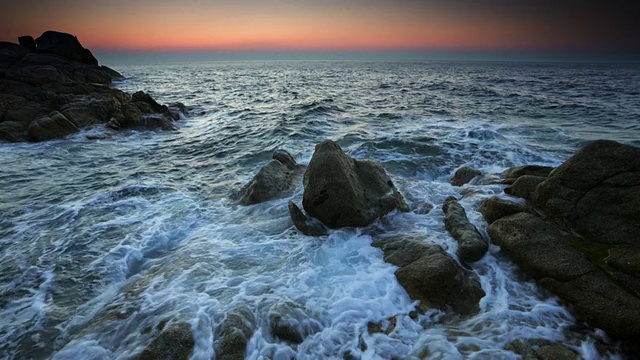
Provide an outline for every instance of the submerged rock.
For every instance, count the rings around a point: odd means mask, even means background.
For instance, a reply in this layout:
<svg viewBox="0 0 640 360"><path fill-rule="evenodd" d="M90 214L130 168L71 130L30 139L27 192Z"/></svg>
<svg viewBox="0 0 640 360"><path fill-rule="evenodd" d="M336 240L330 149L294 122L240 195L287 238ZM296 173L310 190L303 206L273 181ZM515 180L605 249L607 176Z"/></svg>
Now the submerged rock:
<svg viewBox="0 0 640 360"><path fill-rule="evenodd" d="M609 141L600 140L592 142L580 150L551 173L548 179L540 184L532 196L532 202L535 208L541 211L547 216L574 229L597 237L610 244L624 244L640 247L639 235L640 231L640 148Z"/></svg>
<svg viewBox="0 0 640 360"><path fill-rule="evenodd" d="M467 166L463 166L456 171L453 178L449 182L454 186L461 186L469 182L477 176L481 175L481 171Z"/></svg>
<svg viewBox="0 0 640 360"><path fill-rule="evenodd" d="M632 294L624 287L619 286L619 282L603 271L588 258L586 254L575 248L584 245L587 240L574 238L569 234L562 232L554 225L528 213L518 213L498 220L489 226L489 233L494 242L501 247L522 270L537 280L539 284L557 295L571 305L578 317L593 326L603 329L610 335L627 339L640 339L640 299ZM606 257L606 252L601 257Z"/></svg>
<svg viewBox="0 0 640 360"><path fill-rule="evenodd" d="M478 209L483 216L489 225L490 224L503 217L517 213L522 212L526 212L526 208L523 206L517 203L496 197L493 197L483 200Z"/></svg>
<svg viewBox="0 0 640 360"><path fill-rule="evenodd" d="M308 219L295 203L289 200L288 207L291 218L295 227L301 232L306 235L311 236L323 236L328 234L326 229L318 220L317 222L312 219Z"/></svg>
<svg viewBox="0 0 640 360"><path fill-rule="evenodd" d="M215 351L216 355L215 360L243 360L245 356L247 344L254 331L255 319L252 313L247 309L241 309L229 314L221 324L216 334L217 344Z"/></svg>
<svg viewBox="0 0 640 360"><path fill-rule="evenodd" d="M283 150L276 150L272 156L272 160L262 167L250 182L244 185L240 191L240 203L243 205L251 205L277 198L291 195L300 181L305 167L296 163L292 156L287 152Z"/></svg>
<svg viewBox="0 0 640 360"><path fill-rule="evenodd" d="M322 330L322 325L317 321L311 318L301 307L291 303L288 302L284 303L279 303L273 306L269 311L268 316L271 335L278 339L293 344L301 344L307 336L314 334Z"/></svg>
<svg viewBox="0 0 640 360"><path fill-rule="evenodd" d="M175 323L166 328L158 337L153 340L151 344L144 349L138 356L134 357L135 360L156 360L160 359L171 360L185 360L189 358L195 344L195 339L190 324L186 323Z"/></svg>
<svg viewBox="0 0 640 360"><path fill-rule="evenodd" d="M470 223L464 209L454 197L450 196L445 201L443 205L443 210L445 214L445 226L447 230L458 243L457 255L463 261L468 262L472 262L480 260L488 250L488 242L483 238L474 225Z"/></svg>
<svg viewBox="0 0 640 360"><path fill-rule="evenodd" d="M385 261L399 267L395 274L399 282L406 290L411 299L419 300L426 306L443 309L449 306L457 313L465 315L476 313L479 309L479 300L486 295L480 285L478 276L474 273L464 269L438 245L429 244L419 239L406 236L374 240L373 246L377 247L382 249Z"/></svg>
<svg viewBox="0 0 640 360"><path fill-rule="evenodd" d="M408 212L408 206L381 165L371 160L358 160L348 157L335 142L328 140L317 145L314 154L304 175L304 186L303 207L309 214L318 219L330 228L351 227L360 227L365 226L395 209Z"/></svg>

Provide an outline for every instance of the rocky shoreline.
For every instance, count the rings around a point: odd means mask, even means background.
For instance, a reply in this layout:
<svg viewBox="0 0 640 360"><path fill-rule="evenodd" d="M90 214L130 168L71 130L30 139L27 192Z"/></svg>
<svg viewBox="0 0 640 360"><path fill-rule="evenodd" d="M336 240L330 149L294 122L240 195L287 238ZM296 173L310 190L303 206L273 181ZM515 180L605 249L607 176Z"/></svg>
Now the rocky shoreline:
<svg viewBox="0 0 640 360"><path fill-rule="evenodd" d="M152 130L158 129L167 130L175 129L175 124L186 112L186 107L180 103L161 105L148 94L140 91L130 95L111 86L113 80L121 79L123 75L105 66L100 66L90 51L82 46L74 35L52 31L47 31L35 40L30 36L19 37L19 44L0 41L0 141L13 142L31 141L36 142L58 139L81 130L100 125L105 126L107 133L123 129Z"/></svg>

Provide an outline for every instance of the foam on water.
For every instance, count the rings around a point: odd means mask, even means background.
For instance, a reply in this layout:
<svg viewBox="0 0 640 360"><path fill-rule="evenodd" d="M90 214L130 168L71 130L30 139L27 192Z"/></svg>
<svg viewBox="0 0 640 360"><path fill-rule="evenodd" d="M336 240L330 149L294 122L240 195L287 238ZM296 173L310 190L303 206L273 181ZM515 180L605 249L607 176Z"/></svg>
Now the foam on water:
<svg viewBox="0 0 640 360"><path fill-rule="evenodd" d="M448 195L460 196L471 221L486 235L486 224L476 209L482 199L502 193L502 185L452 187L448 181L458 167L466 164L492 174L522 164L558 165L595 133L637 145L638 127L610 120L605 114L615 110L638 121L638 105L630 100L639 83L636 69L616 68L612 78L586 68L390 63L254 63L225 63L130 67L117 70L133 76L117 85L128 91L146 89L162 102L183 101L192 106L192 116L175 132L127 132L91 142L86 136L104 135L106 130L98 127L62 140L38 144L0 144L0 185L5 190L0 195L0 271L0 350L3 358L126 359L136 355L157 336L164 323L185 322L191 325L197 342L191 359L210 359L215 353L217 330L227 314L240 310L251 312L256 324L246 352L249 359L303 359L355 357L365 359L418 358L452 359L517 358L508 345L517 340L552 340L578 351L583 358L617 357L595 350L606 338L602 332L581 326L563 306L521 274L497 246L491 245L487 255L471 267L480 277L485 296L479 314L466 318L433 309L414 320L409 315L415 305L394 277L395 267L384 262L381 251L371 246L372 238L408 233L440 245L454 257L458 245L445 230L441 204ZM237 192L280 146L290 151L300 163L309 163L315 144L326 138L336 140L351 156L381 161L414 211L409 213L393 213L364 229L338 229L325 238L302 237L290 224L286 198L246 207L236 204ZM290 323L308 335L297 346L279 340L271 332L268 316L285 308ZM594 99L588 85L593 77L619 84L606 99ZM368 322L388 323L395 316L396 326L393 332L368 334ZM290 199L300 205L303 191L299 187ZM573 78L573 85L562 88L556 79Z"/></svg>

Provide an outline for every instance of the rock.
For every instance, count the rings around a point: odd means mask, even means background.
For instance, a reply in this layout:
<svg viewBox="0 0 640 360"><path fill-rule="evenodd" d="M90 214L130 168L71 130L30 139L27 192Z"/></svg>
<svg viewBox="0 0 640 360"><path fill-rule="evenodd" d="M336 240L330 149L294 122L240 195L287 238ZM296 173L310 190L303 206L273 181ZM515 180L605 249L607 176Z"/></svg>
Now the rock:
<svg viewBox="0 0 640 360"><path fill-rule="evenodd" d="M290 154L283 150L278 150L273 154L273 159L263 166L250 182L244 185L240 191L240 203L243 205L250 205L259 203L273 199L291 195L300 181L305 166L297 164Z"/></svg>
<svg viewBox="0 0 640 360"><path fill-rule="evenodd" d="M367 326L367 330L370 335L377 333L382 333L388 335L396 329L397 323L397 316L389 318L386 322L368 322Z"/></svg>
<svg viewBox="0 0 640 360"><path fill-rule="evenodd" d="M323 236L329 234L325 228L319 221L317 222L313 221L313 219L308 219L298 207L291 201L289 201L288 206L291 218L295 227L301 232L306 235L311 236Z"/></svg>
<svg viewBox="0 0 640 360"><path fill-rule="evenodd" d="M510 168L504 171L501 175L504 179L501 183L507 184L511 184L515 182L519 177L526 175L530 175L542 177L547 177L554 168L549 166L533 165L527 165L523 166L519 166Z"/></svg>
<svg viewBox="0 0 640 360"><path fill-rule="evenodd" d="M605 259L608 265L615 269L619 270L636 278L640 279L640 248L614 248L609 251L609 256Z"/></svg>
<svg viewBox="0 0 640 360"><path fill-rule="evenodd" d="M474 178L481 175L481 171L467 166L463 166L456 171L453 178L449 182L454 186L461 186L470 182Z"/></svg>
<svg viewBox="0 0 640 360"><path fill-rule="evenodd" d="M243 360L245 357L246 349L248 341L252 335L254 330L255 319L252 313L247 309L240 309L228 315L220 326L216 334L217 342L215 360Z"/></svg>
<svg viewBox="0 0 640 360"><path fill-rule="evenodd" d="M546 177L542 177L533 175L522 175L514 181L512 185L504 189L504 192L515 197L522 198L528 200L530 200L531 195L535 190L539 184L547 179Z"/></svg>
<svg viewBox="0 0 640 360"><path fill-rule="evenodd" d="M526 360L578 360L580 356L576 352L561 345L544 339L530 339L525 341L520 339L513 341L506 346L506 349L511 351L521 356Z"/></svg>
<svg viewBox="0 0 640 360"><path fill-rule="evenodd" d="M28 134L25 126L23 123L12 121L5 121L0 123L0 141L15 142L26 141Z"/></svg>
<svg viewBox="0 0 640 360"><path fill-rule="evenodd" d="M356 160L349 157L343 152L339 145L332 141L326 140L316 146L314 154L304 175L304 184L303 207L309 214L318 219L324 224L331 228L350 227L360 227L365 226L395 209L402 211L408 211L408 206L381 165L371 160Z"/></svg>
<svg viewBox="0 0 640 360"><path fill-rule="evenodd" d="M503 217L517 213L526 211L525 207L521 205L511 201L506 200L496 197L492 197L482 201L478 210L481 212L485 220L490 224Z"/></svg>
<svg viewBox="0 0 640 360"><path fill-rule="evenodd" d="M98 61L89 50L84 48L80 43L76 37L70 34L53 31L45 31L40 37L35 40L36 50L38 52L51 53L59 55L74 61L87 64L98 65Z"/></svg>
<svg viewBox="0 0 640 360"><path fill-rule="evenodd" d="M14 43L4 42L0 42L0 68L7 68L15 64L25 57L30 51L25 47Z"/></svg>
<svg viewBox="0 0 640 360"><path fill-rule="evenodd" d="M36 46L34 38L31 36L22 36L18 37L19 46L20 45L26 48L30 51L32 51L32 52L36 50Z"/></svg>
<svg viewBox="0 0 640 360"><path fill-rule="evenodd" d="M474 225L469 222L465 210L458 202L455 197L451 196L444 201L443 210L445 214L445 226L447 230L458 243L457 255L463 261L468 262L472 262L480 260L488 250L488 242L483 238Z"/></svg>
<svg viewBox="0 0 640 360"><path fill-rule="evenodd" d="M158 337L153 340L151 344L144 349L138 356L134 357L135 360L157 360L161 359L172 360L185 360L189 358L195 344L195 339L190 324L186 323L175 323L166 328Z"/></svg>
<svg viewBox="0 0 640 360"><path fill-rule="evenodd" d="M580 232L595 236L610 244L623 244L640 247L639 237L640 231L640 148L609 141L600 140L592 142L580 150L551 173L548 178L538 186L532 197L534 207L556 221L567 225Z"/></svg>
<svg viewBox="0 0 640 360"><path fill-rule="evenodd" d="M309 317L303 309L296 305L291 303L278 303L269 310L268 316L271 334L278 339L293 344L299 344L303 342L306 337L322 330L322 325L317 321Z"/></svg>
<svg viewBox="0 0 640 360"><path fill-rule="evenodd" d="M480 285L478 276L474 273L464 269L438 245L428 244L419 239L406 236L374 240L373 246L381 248L383 252L385 261L399 267L395 274L400 284L404 287L411 298L420 301L427 306L443 309L449 306L456 312L465 315L476 313L479 309L479 300L486 295Z"/></svg>
<svg viewBox="0 0 640 360"><path fill-rule="evenodd" d="M29 137L35 141L43 141L60 138L79 131L76 125L59 112L55 111L47 116L40 117L29 124L28 129Z"/></svg>
<svg viewBox="0 0 640 360"><path fill-rule="evenodd" d="M640 338L640 299L629 293L626 289L619 286L617 281L605 273L581 252L574 247L584 243L585 239L576 239L562 232L554 225L528 213L521 212L498 220L489 226L489 233L494 242L525 272L534 278L542 286L557 295L572 306L578 318L606 331L609 335L629 339Z"/></svg>

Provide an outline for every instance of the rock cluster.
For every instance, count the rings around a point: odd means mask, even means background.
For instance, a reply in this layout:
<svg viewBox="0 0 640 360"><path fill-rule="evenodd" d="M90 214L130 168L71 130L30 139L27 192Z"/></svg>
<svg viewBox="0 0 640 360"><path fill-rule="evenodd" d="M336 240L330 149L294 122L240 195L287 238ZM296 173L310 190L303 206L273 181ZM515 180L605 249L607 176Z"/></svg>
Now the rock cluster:
<svg viewBox="0 0 640 360"><path fill-rule="evenodd" d="M111 87L112 80L122 78L119 73L105 66L100 66L90 51L82 46L75 36L49 30L35 40L29 36L19 38L20 44L0 42L0 141L18 142L23 141L43 141L60 138L87 127L103 124L112 129L174 129L174 123L185 111L184 105L177 103L170 106L161 105L143 91L132 95Z"/></svg>

